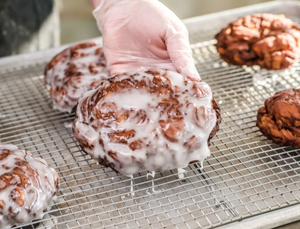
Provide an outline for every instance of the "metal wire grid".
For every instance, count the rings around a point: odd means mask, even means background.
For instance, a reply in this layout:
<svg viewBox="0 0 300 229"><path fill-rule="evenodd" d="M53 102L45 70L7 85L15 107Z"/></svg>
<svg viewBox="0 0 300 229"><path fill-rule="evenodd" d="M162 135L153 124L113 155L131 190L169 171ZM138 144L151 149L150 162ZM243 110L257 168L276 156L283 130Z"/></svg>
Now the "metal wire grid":
<svg viewBox="0 0 300 229"><path fill-rule="evenodd" d="M18 66L14 69L2 70L0 78L0 138L3 143L12 143L33 152L34 156L40 156L59 172L61 185L57 200L51 203L45 219L37 221L22 228L34 228L38 225L43 227L68 228L181 228L210 228L298 203L300 198L299 155L297 150L289 147L280 147L263 137L255 126L257 109L263 105L264 100L274 94L276 90L293 87L299 87L299 65L294 66L291 70L277 73L279 78L276 87L253 86L252 76L256 74L272 75L273 73L253 68L244 68L226 65L219 57L213 45L214 41L206 39L215 33L211 32L200 36L193 34L192 39L203 42L193 43L193 50L197 67L203 78L213 89L216 100L221 104L223 122L220 131L213 140L211 148L212 154L201 169L198 163L192 164L188 167L184 180L179 180L176 175L176 171L168 171L157 173L154 180L156 193L152 193L152 179L146 180L146 173L134 175L134 184L135 196L130 196L130 179L101 166L81 151L73 137L69 126L75 115L53 111L48 92L45 87L42 74L44 63L30 66Z"/></svg>

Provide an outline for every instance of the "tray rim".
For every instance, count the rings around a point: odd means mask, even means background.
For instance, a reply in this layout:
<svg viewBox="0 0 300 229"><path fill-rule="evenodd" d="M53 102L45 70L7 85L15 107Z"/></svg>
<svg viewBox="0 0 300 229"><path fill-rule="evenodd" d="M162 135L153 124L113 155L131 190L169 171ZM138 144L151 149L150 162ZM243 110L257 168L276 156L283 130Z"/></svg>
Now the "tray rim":
<svg viewBox="0 0 300 229"><path fill-rule="evenodd" d="M238 228L249 229L270 229L275 228L289 224L300 220L300 204L295 204L295 205L282 208L282 209L273 210L269 212L246 218L242 220L237 222L237 221L220 226L216 227L216 229L234 229Z"/></svg>

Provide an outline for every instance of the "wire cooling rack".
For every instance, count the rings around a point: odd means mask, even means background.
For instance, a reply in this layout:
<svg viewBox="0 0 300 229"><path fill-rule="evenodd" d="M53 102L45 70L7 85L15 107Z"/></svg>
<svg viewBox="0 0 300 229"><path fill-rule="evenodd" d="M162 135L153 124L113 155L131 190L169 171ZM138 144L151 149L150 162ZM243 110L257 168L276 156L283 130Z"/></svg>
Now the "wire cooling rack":
<svg viewBox="0 0 300 229"><path fill-rule="evenodd" d="M0 81L0 139L2 143L11 143L30 151L46 160L59 174L61 184L57 199L51 203L43 219L24 226L22 228L105 228L109 229L132 228L210 228L250 218L290 206L298 204L300 200L300 153L291 147L281 147L264 138L256 126L256 112L263 104L265 99L273 95L276 91L289 88L299 87L299 63L285 71L275 72L263 71L257 68L231 66L222 61L216 51L212 38L216 31L204 31L191 34L192 47L197 67L203 78L212 88L215 98L222 107L222 122L221 129L213 139L211 149L212 154L204 163L204 168L198 163L191 164L186 170L184 179L179 179L175 170L156 173L155 178L146 179L146 173L135 174L133 179L134 197L130 193L131 179L99 165L87 155L81 151L73 136L70 126L74 119L74 115L53 110L51 101L43 80L43 70L45 63L58 51L53 49L47 57L37 58L41 53L27 55L23 63L18 56L2 62ZM270 81L253 83L253 77L277 77L276 84L272 86ZM3 67L5 61L12 67Z"/></svg>

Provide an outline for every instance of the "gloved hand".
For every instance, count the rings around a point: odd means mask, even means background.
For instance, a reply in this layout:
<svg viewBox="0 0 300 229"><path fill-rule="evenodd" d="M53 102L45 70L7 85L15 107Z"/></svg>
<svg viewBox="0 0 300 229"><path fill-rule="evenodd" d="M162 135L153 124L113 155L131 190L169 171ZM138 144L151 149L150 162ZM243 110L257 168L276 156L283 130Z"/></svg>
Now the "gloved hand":
<svg viewBox="0 0 300 229"><path fill-rule="evenodd" d="M112 75L118 74L132 70L142 71L155 68L167 69L175 71L193 80L198 81L200 77L195 67L189 42L187 29L177 16L165 6L157 0L91 0L96 9L92 12L97 21L98 26L103 35L103 43L104 53L107 59L107 65Z"/></svg>

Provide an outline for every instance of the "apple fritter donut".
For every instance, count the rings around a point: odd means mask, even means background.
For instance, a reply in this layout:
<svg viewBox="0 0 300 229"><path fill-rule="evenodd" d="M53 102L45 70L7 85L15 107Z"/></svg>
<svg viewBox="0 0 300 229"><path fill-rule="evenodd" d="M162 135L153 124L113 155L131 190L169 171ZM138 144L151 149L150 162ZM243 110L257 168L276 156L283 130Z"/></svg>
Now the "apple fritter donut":
<svg viewBox="0 0 300 229"><path fill-rule="evenodd" d="M66 49L57 55L46 65L44 74L46 83L50 88L50 95L53 101L54 107L55 108L61 111L71 112L76 105L79 99L86 91L97 88L101 80L109 78L109 73L106 67L106 61L101 46L100 46L92 42L87 43L81 43Z"/></svg>
<svg viewBox="0 0 300 229"><path fill-rule="evenodd" d="M59 177L55 170L47 165L46 161L40 158L33 158L31 152L24 151L13 145L7 144L0 144L0 228L4 228L17 225L28 223L36 219L40 219L42 217L43 211L47 206L48 201L56 194L59 188Z"/></svg>
<svg viewBox="0 0 300 229"><path fill-rule="evenodd" d="M237 20L237 21L230 23L227 27L222 29L215 37L217 41L216 48L221 57L228 63L236 65L248 65L246 66L258 65L269 70L278 70L287 68L296 62L299 50L300 40L300 27L295 23L283 15L257 14L251 16L246 16Z"/></svg>
<svg viewBox="0 0 300 229"><path fill-rule="evenodd" d="M219 125L221 121L220 108L214 99L210 87L204 82L194 82L186 79L178 73L162 70L142 72L128 72L102 82L99 88L88 92L80 99L76 111L76 118L73 124L73 132L82 149L103 165L123 174L128 175L144 171L160 171L185 167L191 162L202 161L211 154L208 146L211 139L219 129Z"/></svg>
<svg viewBox="0 0 300 229"><path fill-rule="evenodd" d="M269 139L279 145L284 146L292 146L295 148L300 148L300 89L290 89L284 91L278 92L272 97L265 101L265 106L260 108L258 111L257 120L257 125L262 133Z"/></svg>

